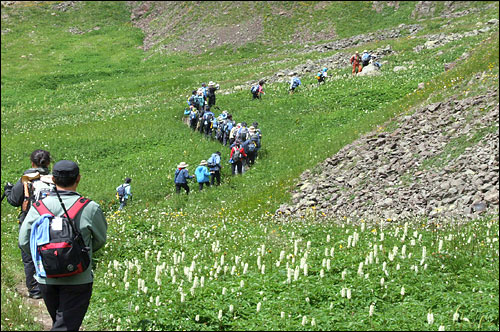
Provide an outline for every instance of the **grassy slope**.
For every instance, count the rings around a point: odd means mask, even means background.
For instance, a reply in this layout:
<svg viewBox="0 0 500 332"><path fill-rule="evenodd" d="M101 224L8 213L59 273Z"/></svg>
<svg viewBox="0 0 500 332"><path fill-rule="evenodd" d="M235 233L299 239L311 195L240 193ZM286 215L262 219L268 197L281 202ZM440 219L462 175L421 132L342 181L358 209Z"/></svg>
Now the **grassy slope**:
<svg viewBox="0 0 500 332"><path fill-rule="evenodd" d="M218 104L233 113L236 120L258 121L264 133L264 156L246 177L226 180L222 188L193 195L188 201L183 196L164 201L164 195L172 193L172 170L181 159L193 165L221 147L217 143L205 141L185 128L180 121L185 99L190 90L202 81L215 80L225 87L272 73L281 68L293 67L289 64L270 66L267 62L284 58L286 49L269 51L265 45L254 44L227 55L228 48L215 49L213 55L155 57L143 62L143 52L136 47L141 44L142 35L128 23L129 14L121 3L88 3L79 11L53 16L47 6L33 6L17 14L17 9L9 10L9 19L1 25L13 30L2 38L2 182L15 180L28 164L28 155L35 148L46 147L56 159L74 159L79 162L84 179L78 190L100 202L106 210L111 209L114 188L126 175L133 178L136 201L127 208L139 224L143 222L136 213L147 207L156 212L182 209L188 212L230 209L242 220L271 213L288 197L287 190L302 171L313 166L359 136L399 112L410 109L433 93L444 95L443 84L459 76L461 86L476 72L487 70L486 62L493 65L492 75L498 75L498 36L482 48L488 52L487 62L474 57L458 71L441 75L442 64L454 60L487 36L483 35L448 44L443 55L436 55L440 49L425 51L418 55L410 53L412 47L426 41L421 39L388 41L369 45L375 47L391 44L396 51L408 53L408 57L394 56L388 58L387 73L396 65L406 65L414 59L419 65L403 74L391 74L376 78L348 79L349 68L337 71L341 78L319 88L311 88L312 78L303 78L304 87L300 93L288 98L285 85L269 86L263 102L249 102L249 91L218 96ZM15 300L8 292L19 278L21 268L16 247L8 245L15 241L14 213L12 208L2 209L2 225L8 225L9 232L2 232L2 262L12 262L13 269L2 268L2 304ZM374 21L368 26L359 21L356 32L349 29L350 15L342 15L335 28L340 37L408 22L409 6L394 16L374 16ZM484 22L496 15L494 11L457 19L452 31L471 30L477 20ZM270 39L278 39L281 34L293 31L284 19L280 29L266 30ZM76 36L66 31L73 26L85 31L99 25L99 30ZM430 84L423 93L411 93L421 80ZM242 60L260 54L257 63L245 64ZM444 21L439 19L428 23L428 32ZM363 3L348 13L368 10ZM340 8L332 5L327 9L333 15ZM210 213L199 222L210 222ZM19 317L19 322L30 321L25 317ZM146 220L155 216L146 214ZM115 253L120 246L111 248Z"/></svg>

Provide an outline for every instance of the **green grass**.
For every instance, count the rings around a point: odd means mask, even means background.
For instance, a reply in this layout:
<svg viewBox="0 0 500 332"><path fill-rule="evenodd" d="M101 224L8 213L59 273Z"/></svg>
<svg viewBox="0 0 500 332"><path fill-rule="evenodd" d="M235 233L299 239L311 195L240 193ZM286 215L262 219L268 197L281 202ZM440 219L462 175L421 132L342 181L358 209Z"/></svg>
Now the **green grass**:
<svg viewBox="0 0 500 332"><path fill-rule="evenodd" d="M371 229L361 232L355 221L339 223L309 220L281 224L269 218L281 204L288 201L298 176L370 130L398 125L389 121L397 114L410 112L424 103L481 94L491 86L498 88L498 32L466 38L416 55L411 49L426 40L422 37L373 42L340 52L391 45L397 53L386 57L382 76L351 78L348 66L333 72L326 84L316 88L313 77L302 77L303 84L293 96L287 95L287 83L268 85L262 101L253 101L248 90L217 96L217 105L233 114L236 121L258 121L263 132L263 150L253 169L241 177L230 178L230 164L223 164L223 186L187 196L174 196L173 172L179 161L189 162L191 173L200 161L219 149L227 162L230 151L191 132L180 120L189 92L202 82L217 81L223 90L303 63L308 59L321 59L337 52L290 55L300 45L281 43L294 33L294 20L314 32L333 24L339 38L415 22L408 18L415 4L402 2L398 11L389 8L365 21L359 17L371 13L371 3L327 4L322 20L313 15L315 2L241 4L227 24L254 12L265 17L265 40L235 48L225 46L198 55L145 53L139 49L144 35L129 23L130 14L121 2L85 2L76 10L52 15L51 4L33 4L24 8L3 8L2 29L12 29L2 36L1 112L2 118L1 149L2 183L15 181L29 165L29 154L40 147L50 151L55 160L72 159L80 164L82 179L78 191L100 203L110 223L108 246L99 255L92 303L84 323L87 329L226 329L376 329L437 329L440 323L448 329L498 329L498 216L493 216L456 230L439 228L436 232L421 227L420 220L410 224L408 234L418 231L422 238L412 250L419 259L424 245L428 251L428 269L423 271L416 259L400 261L401 271L390 264L391 277L385 277L388 289L380 288L381 264L367 266L368 280L356 277L357 265L368 255L375 236ZM14 296L13 286L24 278L17 245L16 212L4 202L2 225L2 330L38 329L24 314L15 315L20 300ZM121 215L113 214L117 207L114 189L127 176L133 179L134 200ZM452 20L454 25L442 31L470 31L476 22L498 17L498 11L483 11ZM310 275L290 284L282 283L287 280L286 261L294 269L307 250ZM227 3L204 3L196 8L181 2L176 10L199 14L208 8L218 14L229 8ZM198 277L205 276L206 286L190 294L192 283L182 269L196 260ZM387 230L381 255L386 260L394 245L411 247L409 234L404 244L393 235L397 226ZM154 282L157 250L163 251L160 261L173 268L178 282L171 284L170 268L163 271L161 287ZM446 241L448 256L430 255L438 239L456 233L465 238ZM229 270L210 281L210 270L223 253ZM472 56L449 72L443 72L443 64L454 60L467 50ZM329 272L322 265L324 250L335 246L336 257ZM302 239L294 264L289 257L275 267L281 250L293 255L295 239ZM456 155L483 135L478 130L476 139L456 142L448 148ZM237 266L239 276L230 274L236 255L249 264L248 274L242 275L242 265ZM270 251L260 259L267 269L263 275L257 269L257 249L263 244ZM128 267L130 289L125 292L125 263L137 259L141 272ZM359 246L346 250L348 236L357 231L360 235ZM458 308L471 322L453 322L451 318ZM339 295L342 287L353 288L353 299L349 301ZM436 33L434 20L424 20L425 33ZM137 278L144 279L149 293L137 293ZM449 153L429 162L429 167L441 167ZM392 68L400 64L409 67L412 60L416 64L405 72L393 73ZM435 326L425 325L429 309L435 314ZM71 26L87 32L97 26L101 29L74 35L68 32ZM182 280L186 301L180 304L179 284ZM186 256L182 263L173 264L173 254ZM368 318L369 304L376 303L375 316ZM293 13L292 17L276 15L273 11L285 10ZM348 269L348 281L341 282L341 272ZM426 82L425 90L415 90L419 82ZM420 270L416 274L408 269L417 264ZM398 295L403 284L408 296ZM260 313L255 314L258 301L263 305ZM155 306L156 295L165 306ZM208 15L205 25L218 18ZM171 39L188 30L184 26ZM310 251L305 249L307 241L313 242ZM307 315L307 324L302 326L302 315ZM229 314L229 304L234 304L234 312ZM223 310L222 321L217 318L219 310ZM212 249L218 241L221 251ZM486 72L478 81L475 74ZM246 285L239 291L240 280Z"/></svg>

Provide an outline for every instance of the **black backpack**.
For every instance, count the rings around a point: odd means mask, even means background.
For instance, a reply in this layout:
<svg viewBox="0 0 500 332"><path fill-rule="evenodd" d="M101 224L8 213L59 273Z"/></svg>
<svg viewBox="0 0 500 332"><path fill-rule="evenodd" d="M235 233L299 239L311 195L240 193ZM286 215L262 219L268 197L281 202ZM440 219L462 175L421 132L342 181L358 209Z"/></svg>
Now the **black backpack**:
<svg viewBox="0 0 500 332"><path fill-rule="evenodd" d="M46 207L42 199L32 205L40 215L48 214L52 215L49 226L49 243L37 247L47 278L55 278L72 276L84 272L90 265L90 248L86 246L82 236L74 222L75 218L78 214L91 200L81 197L67 211L60 199L64 212L61 216L60 227L53 227L55 222L59 223L52 212Z"/></svg>

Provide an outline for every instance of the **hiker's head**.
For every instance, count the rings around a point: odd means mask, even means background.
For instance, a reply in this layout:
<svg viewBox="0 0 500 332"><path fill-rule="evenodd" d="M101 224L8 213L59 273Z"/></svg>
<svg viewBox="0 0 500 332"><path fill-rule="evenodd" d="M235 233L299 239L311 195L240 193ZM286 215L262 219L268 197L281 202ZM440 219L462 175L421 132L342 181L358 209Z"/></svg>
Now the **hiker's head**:
<svg viewBox="0 0 500 332"><path fill-rule="evenodd" d="M74 162L69 160L61 160L54 164L52 172L54 182L57 186L67 188L79 183L80 178L79 169L78 165Z"/></svg>
<svg viewBox="0 0 500 332"><path fill-rule="evenodd" d="M202 83L202 87L206 87L206 83Z"/></svg>
<svg viewBox="0 0 500 332"><path fill-rule="evenodd" d="M321 70L324 72L327 72L328 69L325 67Z"/></svg>
<svg viewBox="0 0 500 332"><path fill-rule="evenodd" d="M34 167L44 167L48 168L49 165L51 161L50 153L49 152L44 150L39 149L34 151L30 154L30 159Z"/></svg>
<svg viewBox="0 0 500 332"><path fill-rule="evenodd" d="M196 95L197 91L198 90L193 90L192 93L194 95Z"/></svg>
<svg viewBox="0 0 500 332"><path fill-rule="evenodd" d="M240 140L236 140L235 143L235 145L239 146L241 144Z"/></svg>
<svg viewBox="0 0 500 332"><path fill-rule="evenodd" d="M247 123L246 122L242 122L241 125L243 127L247 127Z"/></svg>
<svg viewBox="0 0 500 332"><path fill-rule="evenodd" d="M364 50L363 53L368 53L368 51L366 50Z"/></svg>
<svg viewBox="0 0 500 332"><path fill-rule="evenodd" d="M355 51L355 54L359 54L359 52L357 51Z"/></svg>
<svg viewBox="0 0 500 332"><path fill-rule="evenodd" d="M132 179L127 177L126 179L125 177L125 183L129 184L129 182L130 184Z"/></svg>
<svg viewBox="0 0 500 332"><path fill-rule="evenodd" d="M258 122L253 122L252 125L253 127L258 128Z"/></svg>
<svg viewBox="0 0 500 332"><path fill-rule="evenodd" d="M220 156L221 156L221 152L219 151L217 151L216 154Z"/></svg>
<svg viewBox="0 0 500 332"><path fill-rule="evenodd" d="M265 84L265 81L264 80L260 80L259 82L259 86L260 84L261 86Z"/></svg>

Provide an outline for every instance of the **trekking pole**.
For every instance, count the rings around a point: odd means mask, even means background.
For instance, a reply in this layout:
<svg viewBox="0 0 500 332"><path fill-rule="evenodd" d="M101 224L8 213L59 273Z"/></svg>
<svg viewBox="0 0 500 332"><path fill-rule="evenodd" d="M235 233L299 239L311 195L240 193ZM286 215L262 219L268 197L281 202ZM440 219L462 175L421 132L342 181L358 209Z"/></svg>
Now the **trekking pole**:
<svg viewBox="0 0 500 332"><path fill-rule="evenodd" d="M2 202L6 195L4 192L2 196L1 195L0 204Z"/></svg>

